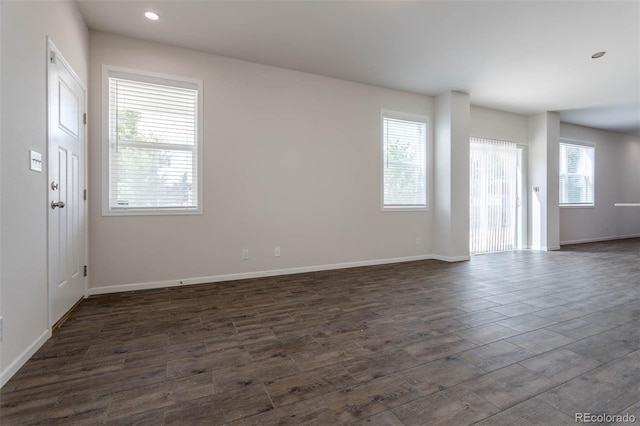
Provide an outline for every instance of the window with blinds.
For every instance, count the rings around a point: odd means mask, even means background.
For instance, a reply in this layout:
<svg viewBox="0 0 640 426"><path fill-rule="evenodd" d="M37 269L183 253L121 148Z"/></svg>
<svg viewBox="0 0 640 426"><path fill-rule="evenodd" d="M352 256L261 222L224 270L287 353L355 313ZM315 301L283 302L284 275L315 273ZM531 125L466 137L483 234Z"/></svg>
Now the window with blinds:
<svg viewBox="0 0 640 426"><path fill-rule="evenodd" d="M387 112L383 112L382 141L382 147L383 209L427 209L427 118Z"/></svg>
<svg viewBox="0 0 640 426"><path fill-rule="evenodd" d="M201 83L112 70L107 70L108 104L108 192L107 196L108 214L153 214L202 213L201 195L201 125L199 117L201 89Z"/></svg>
<svg viewBox="0 0 640 426"><path fill-rule="evenodd" d="M560 141L559 166L559 204L563 206L594 206L594 152L595 150L593 146L572 143Z"/></svg>

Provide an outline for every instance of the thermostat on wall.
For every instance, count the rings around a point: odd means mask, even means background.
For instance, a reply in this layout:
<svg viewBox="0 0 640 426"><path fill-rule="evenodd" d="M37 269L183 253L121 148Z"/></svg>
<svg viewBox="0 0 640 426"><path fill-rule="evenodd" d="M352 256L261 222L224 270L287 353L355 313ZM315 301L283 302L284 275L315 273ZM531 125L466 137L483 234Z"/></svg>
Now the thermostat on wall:
<svg viewBox="0 0 640 426"><path fill-rule="evenodd" d="M42 154L34 151L30 149L30 170L38 172L42 172Z"/></svg>

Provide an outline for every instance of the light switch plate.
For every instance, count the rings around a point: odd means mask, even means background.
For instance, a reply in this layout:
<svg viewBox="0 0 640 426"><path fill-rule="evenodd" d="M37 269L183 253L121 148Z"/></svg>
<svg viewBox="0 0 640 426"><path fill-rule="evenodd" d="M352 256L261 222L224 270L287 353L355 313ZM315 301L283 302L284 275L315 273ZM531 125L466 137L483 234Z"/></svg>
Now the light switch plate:
<svg viewBox="0 0 640 426"><path fill-rule="evenodd" d="M42 172L42 154L32 150L30 150L30 170L38 172Z"/></svg>

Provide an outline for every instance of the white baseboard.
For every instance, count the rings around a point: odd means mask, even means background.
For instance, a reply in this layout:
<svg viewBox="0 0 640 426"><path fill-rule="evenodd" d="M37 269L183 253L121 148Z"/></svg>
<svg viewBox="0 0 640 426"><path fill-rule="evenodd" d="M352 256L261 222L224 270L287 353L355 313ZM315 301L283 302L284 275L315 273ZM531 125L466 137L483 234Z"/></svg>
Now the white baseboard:
<svg viewBox="0 0 640 426"><path fill-rule="evenodd" d="M562 241L561 240L560 245L578 244L587 243L618 240L621 239L640 238L640 234L629 234L631 235L616 236L612 236L592 238L576 240Z"/></svg>
<svg viewBox="0 0 640 426"><path fill-rule="evenodd" d="M445 256L434 254L436 255L432 255L432 259L437 260L448 262L457 262L466 261L470 260L470 256L457 256L453 257L449 256Z"/></svg>
<svg viewBox="0 0 640 426"><path fill-rule="evenodd" d="M551 251L560 250L561 248L561 246L559 245L557 246L543 246L536 248L535 248L532 246L526 246L525 248L526 250L539 251Z"/></svg>
<svg viewBox="0 0 640 426"><path fill-rule="evenodd" d="M218 275L162 281L137 283L89 288L88 291L89 295L93 295L142 290L165 288L178 286L199 284L276 276L312 272L322 271L388 264L424 260L440 260L450 262L469 260L469 257L448 257L436 255L419 255L413 256L350 262L281 269L267 270L251 272Z"/></svg>
<svg viewBox="0 0 640 426"><path fill-rule="evenodd" d="M0 374L0 388L4 386L11 378L36 352L51 336L51 329L47 329L16 359L3 371Z"/></svg>
<svg viewBox="0 0 640 426"><path fill-rule="evenodd" d="M167 281L146 282L127 284L89 288L88 291L89 296L95 295L134 291L156 289L180 286L183 285L188 285L185 280L169 280Z"/></svg>

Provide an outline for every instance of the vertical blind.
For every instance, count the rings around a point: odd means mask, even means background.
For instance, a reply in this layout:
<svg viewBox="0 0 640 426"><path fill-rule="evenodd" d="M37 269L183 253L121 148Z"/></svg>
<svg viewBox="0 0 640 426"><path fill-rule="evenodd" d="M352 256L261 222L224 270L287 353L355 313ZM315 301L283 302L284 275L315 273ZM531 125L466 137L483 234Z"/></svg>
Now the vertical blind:
<svg viewBox="0 0 640 426"><path fill-rule="evenodd" d="M560 171L559 178L559 190L560 198L559 203L562 205L594 205L594 147L563 142L561 142L559 164Z"/></svg>
<svg viewBox="0 0 640 426"><path fill-rule="evenodd" d="M198 89L183 82L160 84L145 81L143 77L139 79L119 77L109 74L109 151L110 183L109 202L111 210L148 209L194 209L198 207L198 144Z"/></svg>
<svg viewBox="0 0 640 426"><path fill-rule="evenodd" d="M517 159L517 147L515 143L475 138L471 138L470 145L470 252L474 254L501 251L514 250L516 242L516 219L517 197L516 189Z"/></svg>
<svg viewBox="0 0 640 426"><path fill-rule="evenodd" d="M409 207L422 208L426 207L427 199L427 128L426 119L420 121L401 119L385 115L383 115L383 179L384 183L383 198L383 207L394 208L405 208Z"/></svg>

